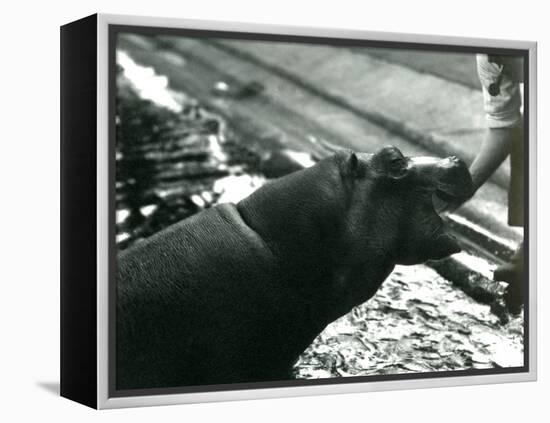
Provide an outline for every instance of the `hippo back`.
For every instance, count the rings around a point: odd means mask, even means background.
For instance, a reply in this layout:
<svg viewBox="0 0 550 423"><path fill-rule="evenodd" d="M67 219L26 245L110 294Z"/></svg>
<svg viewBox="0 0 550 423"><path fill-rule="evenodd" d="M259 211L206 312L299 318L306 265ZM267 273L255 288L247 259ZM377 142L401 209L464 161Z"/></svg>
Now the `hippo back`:
<svg viewBox="0 0 550 423"><path fill-rule="evenodd" d="M239 362L250 362L264 344L260 340L277 311L272 309L277 302L275 260L263 240L243 222L235 206L227 203L204 211L175 225L121 253L118 260L117 297L117 389L125 389L189 385L248 378L242 371Z"/></svg>

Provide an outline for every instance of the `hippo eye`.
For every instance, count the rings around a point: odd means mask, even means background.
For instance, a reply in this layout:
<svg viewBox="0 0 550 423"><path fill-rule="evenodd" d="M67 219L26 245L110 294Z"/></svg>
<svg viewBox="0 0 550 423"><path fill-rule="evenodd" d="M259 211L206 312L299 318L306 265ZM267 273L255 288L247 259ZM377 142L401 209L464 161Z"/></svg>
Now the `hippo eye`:
<svg viewBox="0 0 550 423"><path fill-rule="evenodd" d="M405 167L405 160L402 158L393 158L390 162L390 169L393 171L399 170Z"/></svg>
<svg viewBox="0 0 550 423"><path fill-rule="evenodd" d="M406 160L401 157L397 157L390 160L387 166L387 175L394 179L399 179L403 177L407 174L407 167Z"/></svg>
<svg viewBox="0 0 550 423"><path fill-rule="evenodd" d="M390 146L382 149L373 156L373 165L381 174L394 179L401 179L407 172L407 168L406 159L398 149Z"/></svg>

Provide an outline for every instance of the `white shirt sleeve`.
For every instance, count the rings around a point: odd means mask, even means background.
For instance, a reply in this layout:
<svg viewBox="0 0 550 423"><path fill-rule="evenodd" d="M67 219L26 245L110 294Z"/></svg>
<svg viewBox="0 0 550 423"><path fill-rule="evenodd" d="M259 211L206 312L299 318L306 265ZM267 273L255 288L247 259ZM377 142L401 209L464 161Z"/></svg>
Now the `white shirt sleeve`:
<svg viewBox="0 0 550 423"><path fill-rule="evenodd" d="M486 117L489 128L505 128L514 127L520 124L522 120L521 107L522 109L522 93L520 89L520 83L513 80L504 73L500 83L500 93L492 97L489 93L489 86L497 81L498 77L502 70L502 65L495 63L489 61L487 55L483 54L477 54L477 68L480 81L482 86L484 102L484 109L486 113Z"/></svg>

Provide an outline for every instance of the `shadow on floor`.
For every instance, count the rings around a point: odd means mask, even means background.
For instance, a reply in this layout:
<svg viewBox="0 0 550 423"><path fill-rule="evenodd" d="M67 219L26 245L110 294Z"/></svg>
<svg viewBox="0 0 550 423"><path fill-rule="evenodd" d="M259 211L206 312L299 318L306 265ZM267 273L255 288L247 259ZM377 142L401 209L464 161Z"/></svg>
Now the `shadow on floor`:
<svg viewBox="0 0 550 423"><path fill-rule="evenodd" d="M50 393L54 395L59 396L60 394L60 383L57 381L51 381L49 382L36 382L37 386Z"/></svg>

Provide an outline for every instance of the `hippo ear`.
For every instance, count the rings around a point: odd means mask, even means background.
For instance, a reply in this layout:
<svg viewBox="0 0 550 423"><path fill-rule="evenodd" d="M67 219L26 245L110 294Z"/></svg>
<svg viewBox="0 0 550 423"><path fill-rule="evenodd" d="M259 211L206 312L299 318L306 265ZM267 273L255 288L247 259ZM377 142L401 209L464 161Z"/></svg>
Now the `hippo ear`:
<svg viewBox="0 0 550 423"><path fill-rule="evenodd" d="M385 147L376 153L373 158L373 163L378 172L382 173L385 176L395 179L400 179L408 174L408 164L407 160L403 155L400 150L392 146Z"/></svg>
<svg viewBox="0 0 550 423"><path fill-rule="evenodd" d="M347 171L354 177L359 177L363 176L364 172L364 170L362 169L360 161L355 152L350 152L346 165Z"/></svg>
<svg viewBox="0 0 550 423"><path fill-rule="evenodd" d="M357 155L353 152L350 155L349 162L350 170L355 173L357 170L359 164L358 161Z"/></svg>

